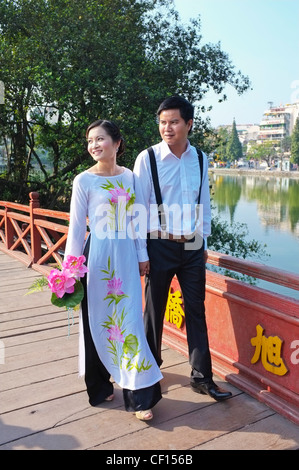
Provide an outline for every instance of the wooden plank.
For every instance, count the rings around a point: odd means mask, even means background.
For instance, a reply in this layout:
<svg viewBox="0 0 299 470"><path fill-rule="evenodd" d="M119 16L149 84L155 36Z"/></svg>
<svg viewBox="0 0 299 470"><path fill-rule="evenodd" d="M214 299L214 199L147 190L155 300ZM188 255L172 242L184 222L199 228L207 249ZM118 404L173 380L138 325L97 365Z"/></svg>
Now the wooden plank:
<svg viewBox="0 0 299 470"><path fill-rule="evenodd" d="M14 311L22 309L31 309L29 308L45 305L50 305L50 293L46 292L42 292L37 294L25 295L28 293L28 289L21 288L19 289L16 288L16 290L8 295L6 295L3 293L0 294L0 313L10 311Z"/></svg>
<svg viewBox="0 0 299 470"><path fill-rule="evenodd" d="M78 372L77 356L73 356L71 357L54 360L50 362L47 362L45 368L45 363L35 365L35 367L19 368L7 373L3 374L0 386L0 391L13 391L19 388L30 386L31 384L45 381L59 377L64 377L62 376L77 374Z"/></svg>
<svg viewBox="0 0 299 470"><path fill-rule="evenodd" d="M3 331L24 326L21 322L25 322L25 325L32 325L49 322L49 323L56 319L58 320L67 318L67 313L61 309L51 304L49 305L44 305L40 307L37 307L30 309L30 317L27 310L17 310L1 314L1 330Z"/></svg>
<svg viewBox="0 0 299 470"><path fill-rule="evenodd" d="M9 348L8 346L5 356L5 363L1 367L1 372L3 373L23 368L27 368L34 367L40 364L45 364L45 368L51 361L57 361L64 358L77 355L78 351L78 337L76 333L68 337L65 333L63 336L50 339L32 341L29 343Z"/></svg>
<svg viewBox="0 0 299 470"><path fill-rule="evenodd" d="M26 296L27 288L38 275L8 257L0 252L0 279L6 279L8 290L2 284L0 292L0 316L1 340L5 346L5 362L0 364L0 450L47 449L144 450L157 450L254 449L299 449L299 427L277 414L266 405L247 395L232 384L225 383L218 377L214 377L217 383L232 391L234 397L222 403L217 403L208 396L194 393L189 386L190 367L187 357L164 345L162 353L163 360L162 371L164 377L161 382L163 398L154 409L154 419L150 422L140 422L133 414L125 412L121 389L115 385L115 401L94 407L89 406L84 379L78 377L78 315L75 316L75 325L68 331L66 312L53 306L47 291ZM20 281L13 288L15 278ZM5 269L5 257L8 261Z"/></svg>
<svg viewBox="0 0 299 470"><path fill-rule="evenodd" d="M21 334L23 335L32 333L38 331L39 333L41 329L45 328L45 325L48 325L47 329L55 327L55 328L60 327L65 325L67 314L66 312L56 312L54 313L50 313L48 317L43 320L45 321L40 320L40 315L34 318L32 317L29 319L23 318L18 321L13 321L13 326L9 321L3 329L3 338L7 337L6 336L5 331L7 331L7 335L11 337L12 336ZM20 333L20 329L22 330Z"/></svg>
<svg viewBox="0 0 299 470"><path fill-rule="evenodd" d="M69 326L66 320L64 321L50 326L46 329L37 330L33 332L26 334L19 333L18 335L11 335L1 336L9 352L9 356L12 357L15 355L20 355L26 352L28 348L32 349L34 344L37 343L44 342L50 339L56 339L63 338L63 343L60 347L67 347L64 343L66 339L68 340L74 336L77 332L76 325L77 327L78 323ZM19 345L22 349L20 351Z"/></svg>
<svg viewBox="0 0 299 470"><path fill-rule="evenodd" d="M150 426L146 423L138 421L133 413L124 412L123 406L113 409L107 404L99 407L99 413L80 419L80 423L74 418L66 423L59 424L30 436L22 438L18 441L0 447L2 449L71 449L75 440L77 449L92 449L105 450L109 449L162 450L190 449L199 443L215 438L239 428L249 420L256 421L257 417L266 416L272 412L263 405L247 397L250 402L244 410L244 400L240 397L224 403L211 403L210 398L196 394L189 388L171 390L167 395L154 409L155 416ZM121 391L116 394L121 396ZM68 415L71 409L67 409ZM64 439L67 435L70 439ZM106 411L102 412L103 406Z"/></svg>
<svg viewBox="0 0 299 470"><path fill-rule="evenodd" d="M55 428L61 423L71 420L77 420L78 425L80 425L80 420L91 415L99 412L98 408L89 407L85 392L80 392L75 394L66 396L61 398L38 404L1 415L0 422L0 449L2 449L1 444L7 444L7 447L12 449L20 444L15 440L33 435L37 432L46 434L48 429ZM69 436L68 445L72 449L72 443L76 440ZM114 404L118 402L118 397L115 398Z"/></svg>
<svg viewBox="0 0 299 470"><path fill-rule="evenodd" d="M291 424L283 417L276 414L273 414L263 419L259 419L255 422L242 427L234 432L232 440L228 433L211 441L195 447L194 450L298 450L299 444L299 427L292 423Z"/></svg>
<svg viewBox="0 0 299 470"><path fill-rule="evenodd" d="M153 426L144 426L143 430L133 435L128 433L118 437L107 438L103 443L95 447L98 450L106 450L110 449L119 450L127 449L130 445L136 450L142 450L145 444L148 450L190 450L200 443L213 440L225 434L232 434L235 430L252 422L256 421L257 417L267 416L272 412L263 405L257 406L254 400L246 396L246 406L244 406L244 395L237 396L232 399L222 403L211 402L210 397L196 394L188 387L169 393L154 409L155 414Z"/></svg>
<svg viewBox="0 0 299 470"><path fill-rule="evenodd" d="M70 394L77 393L84 389L83 379L79 380L77 373L74 373L39 382L35 382L18 388L1 392L0 396L1 400L0 407L0 414L4 413L42 403L46 401L53 400L59 397L67 396Z"/></svg>

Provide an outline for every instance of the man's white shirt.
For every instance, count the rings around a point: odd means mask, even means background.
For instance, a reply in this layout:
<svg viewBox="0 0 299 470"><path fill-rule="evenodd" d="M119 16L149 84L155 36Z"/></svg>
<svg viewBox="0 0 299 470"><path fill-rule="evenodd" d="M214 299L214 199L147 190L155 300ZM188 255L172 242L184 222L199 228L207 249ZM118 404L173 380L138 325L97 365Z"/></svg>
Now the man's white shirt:
<svg viewBox="0 0 299 470"><path fill-rule="evenodd" d="M189 140L185 152L179 158L172 153L167 143L163 141L153 146L156 159L158 175L166 221L166 232L176 236L187 236L196 232L205 239L205 249L207 245L207 238L211 232L211 210L208 171L208 161L206 156L203 152L203 173L201 191L200 210L196 212L200 185L200 167L196 148L190 145ZM144 150L137 157L133 170L134 174L136 201L146 209L147 215L147 233L161 230L158 213L157 203L154 188L148 151ZM141 259L146 255L144 251L144 255L140 254ZM139 246L142 251L147 248Z"/></svg>

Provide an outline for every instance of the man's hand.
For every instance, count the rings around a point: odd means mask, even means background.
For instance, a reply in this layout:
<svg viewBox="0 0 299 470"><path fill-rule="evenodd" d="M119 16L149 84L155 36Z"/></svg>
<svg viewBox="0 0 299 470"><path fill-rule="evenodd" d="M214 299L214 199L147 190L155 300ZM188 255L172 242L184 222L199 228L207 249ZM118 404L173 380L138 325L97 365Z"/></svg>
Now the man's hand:
<svg viewBox="0 0 299 470"><path fill-rule="evenodd" d="M139 271L141 276L143 276L147 274L149 274L150 268L150 264L149 260L144 262L139 262Z"/></svg>

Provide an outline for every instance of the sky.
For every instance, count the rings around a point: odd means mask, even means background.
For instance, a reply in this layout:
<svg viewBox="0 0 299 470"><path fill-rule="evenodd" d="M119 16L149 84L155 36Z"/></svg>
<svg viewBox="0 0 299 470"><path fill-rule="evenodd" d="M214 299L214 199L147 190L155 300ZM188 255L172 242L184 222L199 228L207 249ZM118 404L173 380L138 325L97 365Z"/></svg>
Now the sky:
<svg viewBox="0 0 299 470"><path fill-rule="evenodd" d="M234 66L250 79L252 87L240 97L230 85L224 90L228 97L227 101L223 103L217 103L218 97L212 92L208 94L203 104L213 106L213 110L205 115L210 117L212 126L229 125L235 120L237 125L248 124L259 124L263 114L269 107L269 101L275 106L293 103L299 99L299 0L173 0L174 5L183 23L188 24L190 18L197 18L200 14L201 24L202 44L220 42L222 50L228 54Z"/></svg>

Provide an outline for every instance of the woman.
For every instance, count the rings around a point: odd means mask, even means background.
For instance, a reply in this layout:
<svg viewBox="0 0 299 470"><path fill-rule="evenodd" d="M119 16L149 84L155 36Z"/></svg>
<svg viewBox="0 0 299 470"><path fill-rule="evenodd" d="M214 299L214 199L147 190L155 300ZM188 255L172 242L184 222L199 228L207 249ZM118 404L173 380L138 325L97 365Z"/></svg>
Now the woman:
<svg viewBox="0 0 299 470"><path fill-rule="evenodd" d="M149 264L144 240L135 236L130 213L135 199L133 173L128 169L117 164L116 158L124 152L124 143L119 130L115 123L105 120L97 120L89 126L86 133L89 153L96 163L74 178L70 214L70 222L65 255L79 256L83 253L87 258L88 274L84 280L85 295L81 305L82 309L80 343L80 375L84 374L90 404L94 406L104 401L111 401L114 397L111 376L122 389L126 411L134 411L138 419L147 420L152 419L153 415L151 408L161 399L160 380L162 375L149 348L145 336L142 315L142 296L140 276L148 272ZM87 216L90 233L85 243Z"/></svg>

